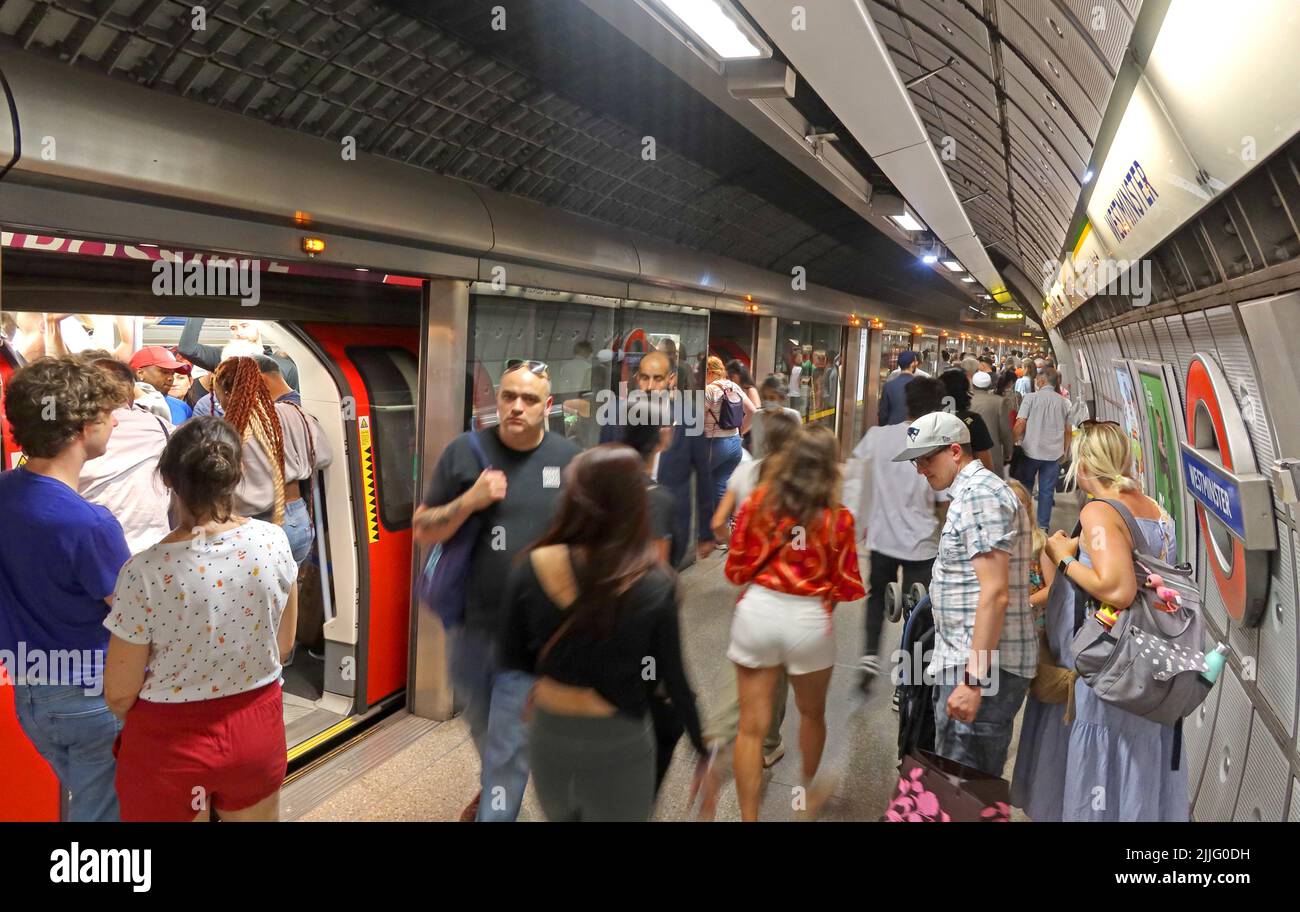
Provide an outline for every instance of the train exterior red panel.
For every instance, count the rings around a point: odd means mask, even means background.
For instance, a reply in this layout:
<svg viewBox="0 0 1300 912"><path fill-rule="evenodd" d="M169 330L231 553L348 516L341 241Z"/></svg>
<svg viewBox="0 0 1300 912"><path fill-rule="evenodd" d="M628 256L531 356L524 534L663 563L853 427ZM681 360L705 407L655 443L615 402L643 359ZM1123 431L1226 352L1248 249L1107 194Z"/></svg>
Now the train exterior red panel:
<svg viewBox="0 0 1300 912"><path fill-rule="evenodd" d="M409 528L398 531L387 529L377 514L373 519L378 535L370 535L364 526L356 532L368 558L369 604L360 606L361 611L368 612L368 634L364 659L366 671L364 701L368 706L406 687L409 634L412 534ZM309 323L302 325L340 371L350 388L343 393L354 397L357 423L371 415L371 405L364 381L346 351L347 347L359 345L401 347L418 357L418 333L410 328ZM369 470L372 474L374 498L382 498L375 462L384 458L372 437ZM360 442L360 435L350 428L347 436L355 444ZM354 491L354 497L368 498L367 491Z"/></svg>
<svg viewBox="0 0 1300 912"><path fill-rule="evenodd" d="M0 791L0 822L25 821L57 821L59 817L59 783L53 772L22 731L17 719L10 675L6 670L0 668L0 746L3 750L4 784ZM0 471L12 468L14 458L19 452L13 440L0 403ZM13 371L13 366L4 354L0 352L0 388L6 386Z"/></svg>

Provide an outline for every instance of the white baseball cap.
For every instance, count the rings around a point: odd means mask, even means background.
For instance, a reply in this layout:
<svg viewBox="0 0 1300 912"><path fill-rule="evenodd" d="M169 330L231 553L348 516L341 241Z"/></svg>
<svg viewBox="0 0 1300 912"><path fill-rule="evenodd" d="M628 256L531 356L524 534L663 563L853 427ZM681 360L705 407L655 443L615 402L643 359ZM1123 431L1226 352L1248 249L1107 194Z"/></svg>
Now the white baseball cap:
<svg viewBox="0 0 1300 912"><path fill-rule="evenodd" d="M981 389L987 389L991 387L992 383L992 378L989 373L982 371L978 371L974 375L971 381L974 387Z"/></svg>
<svg viewBox="0 0 1300 912"><path fill-rule="evenodd" d="M902 462L928 455L951 444L970 444L970 433L964 421L956 415L942 411L927 414L911 423L907 429L909 447L893 458L893 462Z"/></svg>

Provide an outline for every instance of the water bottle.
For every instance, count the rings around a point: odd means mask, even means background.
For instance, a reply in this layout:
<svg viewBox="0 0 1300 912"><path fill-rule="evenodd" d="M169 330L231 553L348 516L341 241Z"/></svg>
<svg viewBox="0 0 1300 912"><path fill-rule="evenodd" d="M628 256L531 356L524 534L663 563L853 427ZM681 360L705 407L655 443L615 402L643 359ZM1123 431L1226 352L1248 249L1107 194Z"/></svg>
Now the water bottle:
<svg viewBox="0 0 1300 912"><path fill-rule="evenodd" d="M1207 655L1205 661L1207 670L1201 674L1205 680L1212 684L1216 682L1226 662L1229 649L1227 645L1220 642L1212 652Z"/></svg>

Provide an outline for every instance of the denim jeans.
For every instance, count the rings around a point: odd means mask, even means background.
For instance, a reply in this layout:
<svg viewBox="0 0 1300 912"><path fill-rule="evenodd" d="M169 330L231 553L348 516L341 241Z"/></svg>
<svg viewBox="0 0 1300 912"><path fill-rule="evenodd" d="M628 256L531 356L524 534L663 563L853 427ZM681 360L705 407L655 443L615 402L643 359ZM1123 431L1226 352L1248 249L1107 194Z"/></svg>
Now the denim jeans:
<svg viewBox="0 0 1300 912"><path fill-rule="evenodd" d="M729 437L716 437L710 438L709 460L713 486L713 496L712 507L714 511L725 495L730 477L741 461L741 437L737 434ZM702 522L711 522L712 513L710 516L702 518Z"/></svg>
<svg viewBox="0 0 1300 912"><path fill-rule="evenodd" d="M949 717L947 713L947 700L958 684L936 683L933 688L935 711L935 753L996 776L1002 776L1016 717L1028 691L1030 679L999 670L997 678L997 692L983 691L978 711L973 723L968 724ZM950 676L955 669L944 669Z"/></svg>
<svg viewBox="0 0 1300 912"><path fill-rule="evenodd" d="M1054 500L1055 487L1059 477L1061 466L1059 460L1038 460L1026 456L1023 462L1019 479L1032 496L1036 477L1038 485L1037 506L1037 524L1040 528L1047 529L1050 523Z"/></svg>
<svg viewBox="0 0 1300 912"><path fill-rule="evenodd" d="M528 755L528 728L522 716L535 678L525 672L500 668L496 641L490 633L463 627L454 632L452 639L451 673L456 707L463 713L480 759L482 795L477 816L478 821L514 821L518 815L529 776Z"/></svg>
<svg viewBox="0 0 1300 912"><path fill-rule="evenodd" d="M283 527L291 546L291 554L300 568L310 555L314 537L314 527L304 499L299 498L286 503L284 512Z"/></svg>
<svg viewBox="0 0 1300 912"><path fill-rule="evenodd" d="M17 718L25 733L52 768L64 789L70 793L68 821L118 821L119 808L115 785L116 764L112 746L123 724L109 711L102 694L88 695L83 685L14 685Z"/></svg>

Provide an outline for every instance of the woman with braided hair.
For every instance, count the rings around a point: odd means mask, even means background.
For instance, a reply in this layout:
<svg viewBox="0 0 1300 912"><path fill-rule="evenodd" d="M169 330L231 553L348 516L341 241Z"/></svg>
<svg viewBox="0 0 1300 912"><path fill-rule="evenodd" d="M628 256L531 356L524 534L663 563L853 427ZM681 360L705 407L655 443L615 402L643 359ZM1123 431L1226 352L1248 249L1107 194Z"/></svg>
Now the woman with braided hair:
<svg viewBox="0 0 1300 912"><path fill-rule="evenodd" d="M276 362L270 358L235 356L222 362L215 373L214 390L227 418L243 439L244 477L235 495L239 513L282 525L289 539L295 561L301 566L309 559L314 539L314 521L307 502L308 486L315 473L333 463L330 443L315 418L304 412L299 397L284 379Z"/></svg>
<svg viewBox="0 0 1300 912"><path fill-rule="evenodd" d="M286 499L284 438L281 423L274 402L262 381L260 368L251 357L228 358L219 364L215 373L214 392L224 411L225 420L232 425L244 444L242 449L243 477L234 494L237 514L266 520L280 526L284 520Z"/></svg>

